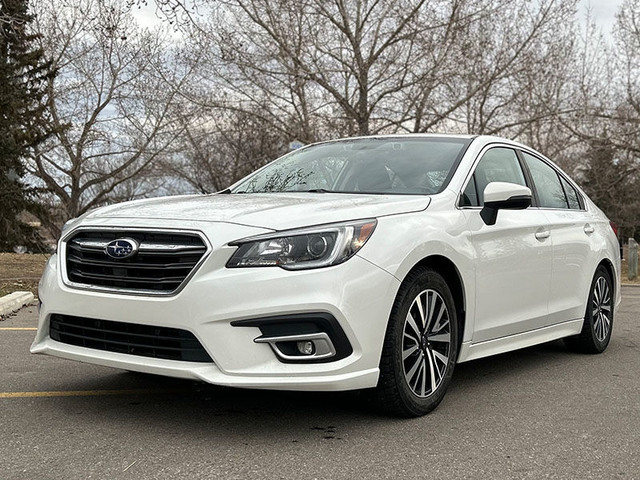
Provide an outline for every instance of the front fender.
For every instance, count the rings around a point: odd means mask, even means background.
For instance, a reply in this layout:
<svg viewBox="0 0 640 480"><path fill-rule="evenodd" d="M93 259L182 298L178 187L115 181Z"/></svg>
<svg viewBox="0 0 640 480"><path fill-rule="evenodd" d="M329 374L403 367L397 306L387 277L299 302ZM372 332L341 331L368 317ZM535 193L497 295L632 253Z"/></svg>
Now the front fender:
<svg viewBox="0 0 640 480"><path fill-rule="evenodd" d="M385 270L402 282L407 275L416 265L429 257L436 256L444 257L454 264L462 283L465 315L465 327L462 341L471 341L475 315L475 285L474 250L470 241L470 235L465 218L460 211L435 212L427 210L418 214L398 215L380 218L375 232L358 255Z"/></svg>

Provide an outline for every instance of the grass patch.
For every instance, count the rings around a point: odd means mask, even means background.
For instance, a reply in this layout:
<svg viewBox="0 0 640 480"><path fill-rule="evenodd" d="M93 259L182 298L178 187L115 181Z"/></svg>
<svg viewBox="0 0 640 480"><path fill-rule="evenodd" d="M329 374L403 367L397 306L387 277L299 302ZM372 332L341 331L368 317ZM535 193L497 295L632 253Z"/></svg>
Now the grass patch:
<svg viewBox="0 0 640 480"><path fill-rule="evenodd" d="M37 285L50 254L26 254L0 253L0 297L15 291L30 291L37 297Z"/></svg>

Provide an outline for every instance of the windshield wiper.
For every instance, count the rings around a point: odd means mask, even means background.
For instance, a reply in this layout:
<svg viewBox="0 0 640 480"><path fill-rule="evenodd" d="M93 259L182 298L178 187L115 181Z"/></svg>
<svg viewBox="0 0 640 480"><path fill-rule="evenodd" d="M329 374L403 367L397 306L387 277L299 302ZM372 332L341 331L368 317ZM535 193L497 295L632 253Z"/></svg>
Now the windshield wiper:
<svg viewBox="0 0 640 480"><path fill-rule="evenodd" d="M318 189L300 190L292 190L270 191L253 191L251 192L243 190L235 191L229 191L231 190L219 192L220 193L242 194L249 193L345 193L326 189L322 188L316 188Z"/></svg>

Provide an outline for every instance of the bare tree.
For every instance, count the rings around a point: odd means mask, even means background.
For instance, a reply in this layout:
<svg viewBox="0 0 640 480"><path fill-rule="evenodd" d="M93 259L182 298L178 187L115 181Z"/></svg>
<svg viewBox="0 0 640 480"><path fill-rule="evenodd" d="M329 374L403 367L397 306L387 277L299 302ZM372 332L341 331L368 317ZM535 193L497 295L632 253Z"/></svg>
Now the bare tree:
<svg viewBox="0 0 640 480"><path fill-rule="evenodd" d="M596 26L589 22L583 33L579 38L575 56L569 60L571 74L569 84L570 98L567 102L569 107L558 116L559 133L558 140L568 146L559 155L560 164L575 174L576 178L588 194L620 228L623 236L635 235L640 226L640 207L637 194L640 170L640 107L640 35L638 29L640 18L640 0L627 0L619 9L613 45L609 43Z"/></svg>
<svg viewBox="0 0 640 480"><path fill-rule="evenodd" d="M617 129L614 140L616 146L632 153L640 161L640 0L626 0L620 7L617 14L616 35L617 85L620 97L617 107L610 115L611 119L616 123Z"/></svg>
<svg viewBox="0 0 640 480"><path fill-rule="evenodd" d="M553 118L561 108L562 86L566 78L566 59L572 55L572 48L575 1L563 2L552 0L533 2L514 1L508 2L489 0L472 3L474 10L459 16L473 21L459 22L458 31L449 52L451 64L447 70L436 72L437 85L432 81L418 90L412 131L427 131L447 125L451 128L477 134L503 134L520 139L531 126ZM462 9L470 9L469 5L461 5Z"/></svg>
<svg viewBox="0 0 640 480"><path fill-rule="evenodd" d="M115 198L115 192L126 190L122 186L150 169L160 154L168 149L184 128L186 112L177 95L190 73L189 69L179 68L170 56L171 46L165 42L161 31L141 31L134 22L127 7L114 0L49 0L40 2L36 24L41 37L42 47L53 62L58 74L48 85L48 111L59 134L36 150L30 166L33 172L52 193L63 219L74 217ZM49 225L55 231L57 225Z"/></svg>
<svg viewBox="0 0 640 480"><path fill-rule="evenodd" d="M265 128L260 118L260 112L246 112L234 110L219 110L212 114L190 118L173 154L164 156L161 165L162 171L173 180L169 182L178 192L193 191L200 193L210 193L222 190L266 163L286 152L288 140L276 130Z"/></svg>
<svg viewBox="0 0 640 480"><path fill-rule="evenodd" d="M211 86L206 103L220 108L260 111L264 124L293 138L310 141L328 136L364 134L393 131L421 132L441 128L478 133L509 133L520 136L531 124L555 116L562 95L563 61L572 54L571 35L576 1L544 0L537 2L502 0L301 0L293 3L282 0L230 0L218 3L212 19L202 30L209 31L208 81Z"/></svg>
<svg viewBox="0 0 640 480"><path fill-rule="evenodd" d="M282 0L234 0L218 11L212 23L219 61L221 102L237 106L256 105L266 97L272 106L266 120L284 130L290 130L289 125L297 127L291 130L302 140L313 140L326 131L338 130L343 135L375 133L386 128L396 107L399 92L417 83L422 75L413 67L431 53L418 49L417 40L433 30L446 31L451 15L455 15L458 1L428 0L303 0L293 3Z"/></svg>
<svg viewBox="0 0 640 480"><path fill-rule="evenodd" d="M227 0L216 3L207 20L189 33L183 58L187 61L192 54L199 63L183 98L209 112L201 119L202 128L190 127L181 151L165 163L174 175L185 177L194 189L206 191L223 187L225 183L211 177L203 184L203 168L229 183L248 170L227 163L247 158L267 160L259 155L237 155L234 138L242 138L243 148L251 149L267 135L277 139L278 148L295 138L307 143L331 137L394 132L424 132L438 130L509 135L529 141L533 146L566 148L566 141L558 141L557 116L571 107L569 83L575 49L573 43L576 1L544 0L533 2L522 0L302 0L291 3L283 0ZM238 119L255 118L257 128L229 135ZM231 155L225 162L201 146L202 140ZM166 7L172 0L159 0Z"/></svg>
<svg viewBox="0 0 640 480"><path fill-rule="evenodd" d="M638 192L640 185L640 178L638 166L638 161L633 152L619 149L605 138L589 140L587 151L583 157L584 163L580 173L582 186L588 194L618 226L622 238L633 237L640 232L640 199Z"/></svg>
<svg viewBox="0 0 640 480"><path fill-rule="evenodd" d="M200 1L154 0L162 16L179 23L183 45L168 45L156 34L140 31L131 21L128 8L145 0L47 0L39 19L46 46L61 73L50 89L50 111L58 126L67 128L33 158L32 169L55 194L67 217L76 215L109 200L146 196L147 190L208 192L219 190L283 152L293 138L308 143L330 137L397 132L455 131L482 134L498 134L520 139L553 157L597 192L593 172L605 164L602 144L613 152L613 164L636 170L639 126L640 0L627 0L619 13L615 49L611 51L594 26L578 31L575 17L577 0L379 0L234 0Z"/></svg>
<svg viewBox="0 0 640 480"><path fill-rule="evenodd" d="M603 209L621 228L623 237L640 234L640 203L638 195L640 184L640 0L627 0L619 7L615 32L615 47L607 64L609 70L599 95L592 99L587 110L590 116L570 129L588 142L590 146L584 167L585 189L595 200L601 200Z"/></svg>

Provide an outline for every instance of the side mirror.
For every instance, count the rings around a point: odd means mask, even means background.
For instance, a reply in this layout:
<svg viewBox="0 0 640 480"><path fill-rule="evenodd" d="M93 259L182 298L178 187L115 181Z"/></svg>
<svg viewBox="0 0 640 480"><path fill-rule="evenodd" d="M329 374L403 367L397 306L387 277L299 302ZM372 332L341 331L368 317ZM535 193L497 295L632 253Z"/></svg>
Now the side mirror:
<svg viewBox="0 0 640 480"><path fill-rule="evenodd" d="M491 182L485 187L484 194L484 206L480 214L486 225L493 225L496 223L497 215L499 209L525 209L531 205L531 200L532 196L531 191L528 187L516 184L504 182Z"/></svg>

